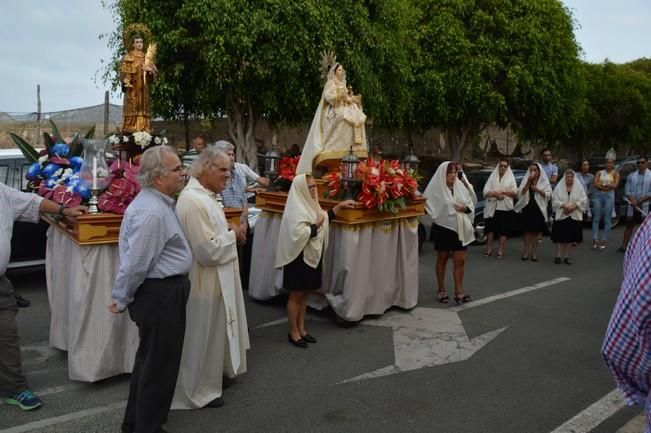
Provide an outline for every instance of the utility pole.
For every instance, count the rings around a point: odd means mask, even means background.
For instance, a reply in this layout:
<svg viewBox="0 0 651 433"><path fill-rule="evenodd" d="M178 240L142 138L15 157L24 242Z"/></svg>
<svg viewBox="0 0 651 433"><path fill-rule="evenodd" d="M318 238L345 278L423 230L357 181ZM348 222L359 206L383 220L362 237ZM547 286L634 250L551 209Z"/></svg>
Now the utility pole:
<svg viewBox="0 0 651 433"><path fill-rule="evenodd" d="M104 125L103 132L104 136L108 136L109 111L109 91L105 91L104 108Z"/></svg>
<svg viewBox="0 0 651 433"><path fill-rule="evenodd" d="M37 84L37 130L35 143L36 141L37 145L41 143L41 107L40 88L40 84Z"/></svg>

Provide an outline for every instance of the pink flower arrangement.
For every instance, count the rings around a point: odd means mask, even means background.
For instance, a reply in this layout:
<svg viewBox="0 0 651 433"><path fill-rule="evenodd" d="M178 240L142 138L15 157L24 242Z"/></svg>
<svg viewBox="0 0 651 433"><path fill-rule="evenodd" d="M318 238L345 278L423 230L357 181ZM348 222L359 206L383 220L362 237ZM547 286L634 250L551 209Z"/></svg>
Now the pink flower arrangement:
<svg viewBox="0 0 651 433"><path fill-rule="evenodd" d="M137 180L137 176L139 172L139 166L130 162L126 162L114 161L109 168L112 178L108 188L98 198L98 208L104 212L112 212L118 214L124 214L128 206L133 200L141 188Z"/></svg>

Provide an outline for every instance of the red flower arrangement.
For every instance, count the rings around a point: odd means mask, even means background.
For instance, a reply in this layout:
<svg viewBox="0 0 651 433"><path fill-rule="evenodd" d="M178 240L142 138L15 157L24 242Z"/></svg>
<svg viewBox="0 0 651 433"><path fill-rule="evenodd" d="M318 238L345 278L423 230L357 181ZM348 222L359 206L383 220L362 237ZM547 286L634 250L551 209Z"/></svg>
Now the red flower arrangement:
<svg viewBox="0 0 651 433"><path fill-rule="evenodd" d="M104 212L112 212L118 214L123 214L128 206L139 192L141 188L137 180L137 176L140 168L139 165L131 162L122 162L115 160L109 168L112 180L109 186L98 198L98 208Z"/></svg>
<svg viewBox="0 0 651 433"><path fill-rule="evenodd" d="M274 182L276 186L279 190L288 191L296 175L296 168L298 164L300 158L300 154L296 155L286 155L281 158L279 162L278 177Z"/></svg>
<svg viewBox="0 0 651 433"><path fill-rule="evenodd" d="M295 176L296 169L300 158L300 154L295 156L285 156L280 159L279 164L279 178L289 180L287 181L292 182Z"/></svg>
<svg viewBox="0 0 651 433"><path fill-rule="evenodd" d="M408 170L401 168L399 160L384 160L374 161L371 157L365 161L361 161L358 166L356 176L361 183L361 188L355 199L368 209L376 208L382 212L390 212L395 214L406 207L406 202L417 197L417 181ZM328 197L333 198L340 196L343 192L340 172L335 172L326 176L329 188Z"/></svg>

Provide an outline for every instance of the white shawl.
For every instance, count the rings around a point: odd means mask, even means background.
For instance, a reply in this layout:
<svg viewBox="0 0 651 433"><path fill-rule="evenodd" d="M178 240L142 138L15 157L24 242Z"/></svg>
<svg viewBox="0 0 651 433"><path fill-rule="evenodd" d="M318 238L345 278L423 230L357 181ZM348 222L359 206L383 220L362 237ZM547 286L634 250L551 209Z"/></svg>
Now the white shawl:
<svg viewBox="0 0 651 433"><path fill-rule="evenodd" d="M312 174L312 167L314 159L323 151L323 141L322 118L323 111L326 105L325 96L326 88L324 85L324 88L304 146L296 169L296 174L300 174L304 173L308 174Z"/></svg>
<svg viewBox="0 0 651 433"><path fill-rule="evenodd" d="M483 215L485 219L492 218L497 208L500 201L494 197L487 197L487 192L497 192L501 193L506 192L512 192L517 193L518 189L516 181L512 171L509 166L504 174L500 179L499 170L499 162L489 177L484 187L483 192L485 203L484 211ZM513 197L506 196L501 201L505 208L504 210L513 210L514 206Z"/></svg>
<svg viewBox="0 0 651 433"><path fill-rule="evenodd" d="M291 263L303 251L303 260L309 266L316 269L321 259L323 252L327 247L329 235L329 224L327 213L322 210L318 202L311 195L307 183L306 174L299 174L293 180L282 217L276 254L275 268L279 268ZM324 214L325 221L317 231L317 235L311 239L311 224L316 224L319 213Z"/></svg>
<svg viewBox="0 0 651 433"><path fill-rule="evenodd" d="M545 222L548 220L547 208L547 204L552 193L550 182L540 163L534 163L538 166L539 172L539 176L536 187L544 191L544 196L538 193L534 193L535 200L544 217ZM524 188L527 184L530 174L530 168L521 182L518 192L519 198L515 206L515 211L520 212L526 207L529 202L529 196L530 198L529 190L524 191Z"/></svg>
<svg viewBox="0 0 651 433"><path fill-rule="evenodd" d="M464 246L469 244L475 240L473 227L474 213L474 205L471 195L461 181L456 176L453 188L453 194L446 184L446 179L447 165L453 162L448 161L441 164L430 181L423 195L427 199L426 206L426 210L431 216L436 224L454 231L458 234L459 239ZM462 213L457 211L454 207L455 204L463 205L471 209L470 213Z"/></svg>
<svg viewBox="0 0 651 433"><path fill-rule="evenodd" d="M476 206L478 201L478 199L476 193L472 184L469 180L464 171L462 171L462 176L467 185L467 190L471 197L473 205Z"/></svg>
<svg viewBox="0 0 651 433"><path fill-rule="evenodd" d="M585 191L580 181L578 180L574 171L569 170L565 172L564 176L557 185L552 195L552 207L555 213L555 220L558 221L570 217L577 221L582 221L583 217L583 212L586 210L588 201ZM565 175L570 172L576 176L568 199L568 194ZM577 209L570 214L565 213L561 207L562 205L568 203L577 205Z"/></svg>

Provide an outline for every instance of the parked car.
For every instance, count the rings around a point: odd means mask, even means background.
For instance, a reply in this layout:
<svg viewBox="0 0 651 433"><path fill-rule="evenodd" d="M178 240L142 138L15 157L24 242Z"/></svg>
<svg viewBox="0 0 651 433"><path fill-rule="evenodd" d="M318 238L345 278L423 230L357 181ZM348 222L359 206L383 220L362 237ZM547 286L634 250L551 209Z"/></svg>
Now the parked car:
<svg viewBox="0 0 651 433"><path fill-rule="evenodd" d="M475 233L475 244L482 244L486 243L485 223L483 215L485 204L485 199L483 195L483 189L493 169L483 169L465 173L469 181L472 184L477 196L478 203L475 207L475 215L473 224ZM426 239L432 240L431 232L433 221L431 217L427 214L419 217L419 248L421 248ZM515 169L513 172L518 187L526 172L526 170Z"/></svg>
<svg viewBox="0 0 651 433"><path fill-rule="evenodd" d="M33 266L41 266L45 264L46 236L46 232L49 226L45 221L40 221L37 225L25 222L15 222L13 228L11 246L11 254L8 269L10 269ZM25 178L25 174L30 165L18 149L0 149L0 181L10 187L24 191L27 187L27 181Z"/></svg>

